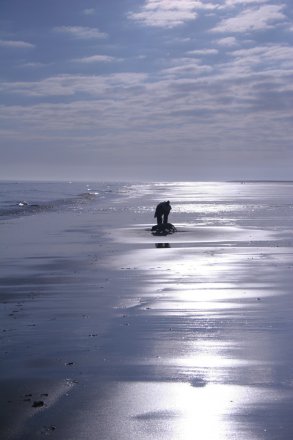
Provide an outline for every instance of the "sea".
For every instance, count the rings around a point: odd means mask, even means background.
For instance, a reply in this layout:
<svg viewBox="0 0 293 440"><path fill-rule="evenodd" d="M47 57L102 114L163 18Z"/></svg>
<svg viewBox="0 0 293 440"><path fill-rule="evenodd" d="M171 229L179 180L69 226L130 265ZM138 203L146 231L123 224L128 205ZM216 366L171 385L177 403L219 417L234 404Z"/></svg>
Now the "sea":
<svg viewBox="0 0 293 440"><path fill-rule="evenodd" d="M89 183L57 182L19 181L2 181L0 184L0 217L7 219L30 215L36 215L40 213L50 212L61 212L67 210L72 211L84 209L86 205L90 206L92 202L106 198L111 199L111 193L118 195L123 185L119 184L103 183Z"/></svg>
<svg viewBox="0 0 293 440"><path fill-rule="evenodd" d="M260 181L230 182L157 182L153 183L121 182L59 182L15 181L0 181L0 219L7 221L25 216L34 216L44 213L56 212L60 213L67 212L83 213L109 212L118 216L123 212L140 214L146 222L153 222L153 214L156 204L164 200L170 200L172 207L171 217L173 222L187 224L195 222L199 225L229 225L250 226L256 228L262 228L267 227L280 230L292 227L293 201L293 182Z"/></svg>

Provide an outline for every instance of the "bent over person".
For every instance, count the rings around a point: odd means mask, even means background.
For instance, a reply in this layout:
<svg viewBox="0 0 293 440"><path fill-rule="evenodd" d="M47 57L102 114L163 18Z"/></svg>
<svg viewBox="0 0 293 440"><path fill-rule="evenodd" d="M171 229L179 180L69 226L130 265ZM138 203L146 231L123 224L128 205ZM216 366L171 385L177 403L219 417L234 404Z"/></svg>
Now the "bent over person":
<svg viewBox="0 0 293 440"><path fill-rule="evenodd" d="M170 204L170 201L165 201L160 203L159 203L156 208L154 217L157 218L157 224L159 225L168 223L168 217L170 212L172 208Z"/></svg>

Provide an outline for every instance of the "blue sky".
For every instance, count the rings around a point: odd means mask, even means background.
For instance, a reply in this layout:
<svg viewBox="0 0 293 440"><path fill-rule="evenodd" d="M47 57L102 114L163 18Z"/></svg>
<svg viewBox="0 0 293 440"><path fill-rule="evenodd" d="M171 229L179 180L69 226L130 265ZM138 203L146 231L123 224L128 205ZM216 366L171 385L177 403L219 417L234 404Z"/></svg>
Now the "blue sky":
<svg viewBox="0 0 293 440"><path fill-rule="evenodd" d="M34 178L52 179L119 180L139 179L158 180L292 179L293 147L293 6L289 0L211 0L206 1L184 0L2 0L0 8L0 42L1 64L0 85L1 177L11 179Z"/></svg>

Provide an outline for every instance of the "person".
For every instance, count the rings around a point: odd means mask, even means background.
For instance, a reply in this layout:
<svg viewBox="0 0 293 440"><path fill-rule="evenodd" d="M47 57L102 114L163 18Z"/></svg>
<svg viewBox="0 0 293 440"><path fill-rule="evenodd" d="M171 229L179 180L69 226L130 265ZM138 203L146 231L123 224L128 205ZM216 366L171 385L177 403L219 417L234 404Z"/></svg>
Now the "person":
<svg viewBox="0 0 293 440"><path fill-rule="evenodd" d="M158 204L155 211L154 217L157 218L157 225L162 225L162 224L166 225L168 222L168 217L170 212L172 208L170 204L170 201L165 201Z"/></svg>

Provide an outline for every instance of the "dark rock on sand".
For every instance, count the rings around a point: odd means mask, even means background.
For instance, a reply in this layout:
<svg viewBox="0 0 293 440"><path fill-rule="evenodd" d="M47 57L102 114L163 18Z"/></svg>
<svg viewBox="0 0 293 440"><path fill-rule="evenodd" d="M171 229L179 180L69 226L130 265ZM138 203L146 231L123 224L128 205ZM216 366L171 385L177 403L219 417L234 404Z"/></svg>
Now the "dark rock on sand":
<svg viewBox="0 0 293 440"><path fill-rule="evenodd" d="M34 401L32 405L32 407L36 408L43 407L44 405L44 401Z"/></svg>
<svg viewBox="0 0 293 440"><path fill-rule="evenodd" d="M165 223L167 224L154 225L151 229L153 235L164 235L171 234L177 231L174 225L170 223Z"/></svg>

